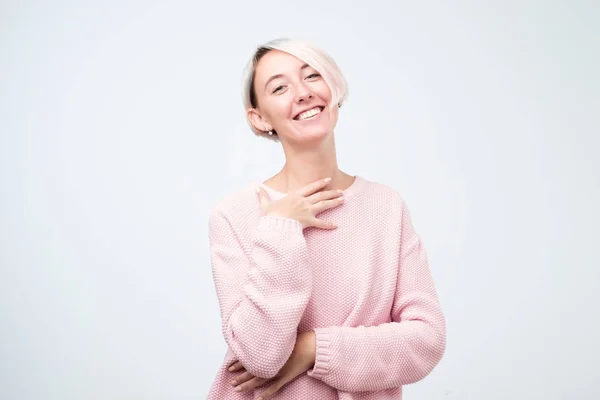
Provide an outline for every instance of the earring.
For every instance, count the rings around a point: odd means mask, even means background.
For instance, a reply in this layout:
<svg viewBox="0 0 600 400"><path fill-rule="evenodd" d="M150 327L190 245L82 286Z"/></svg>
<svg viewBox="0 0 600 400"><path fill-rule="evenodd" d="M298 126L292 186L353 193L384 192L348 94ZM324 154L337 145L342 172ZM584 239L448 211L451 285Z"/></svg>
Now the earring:
<svg viewBox="0 0 600 400"><path fill-rule="evenodd" d="M338 108L341 108L341 102L338 102Z"/></svg>
<svg viewBox="0 0 600 400"><path fill-rule="evenodd" d="M268 133L271 137L273 135L273 131L271 130L269 130Z"/></svg>

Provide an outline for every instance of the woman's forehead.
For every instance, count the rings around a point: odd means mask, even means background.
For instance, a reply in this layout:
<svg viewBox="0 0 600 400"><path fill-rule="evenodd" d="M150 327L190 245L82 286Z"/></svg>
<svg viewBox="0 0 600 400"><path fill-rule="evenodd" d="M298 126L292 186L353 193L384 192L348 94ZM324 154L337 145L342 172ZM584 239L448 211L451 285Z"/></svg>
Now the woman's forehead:
<svg viewBox="0 0 600 400"><path fill-rule="evenodd" d="M256 68L257 79L259 77L265 80L274 75L284 75L290 73L294 73L310 67L307 63L290 54L281 51L273 50L262 57Z"/></svg>

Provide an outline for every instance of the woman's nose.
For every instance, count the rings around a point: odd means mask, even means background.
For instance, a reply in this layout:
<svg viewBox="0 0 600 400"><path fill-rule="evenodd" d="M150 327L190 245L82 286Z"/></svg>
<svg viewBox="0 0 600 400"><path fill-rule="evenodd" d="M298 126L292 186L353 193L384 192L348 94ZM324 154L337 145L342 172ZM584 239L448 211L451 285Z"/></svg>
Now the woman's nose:
<svg viewBox="0 0 600 400"><path fill-rule="evenodd" d="M302 102L306 100L310 99L314 96L313 95L309 88L304 85L300 85L297 89L297 93L296 100L298 102Z"/></svg>

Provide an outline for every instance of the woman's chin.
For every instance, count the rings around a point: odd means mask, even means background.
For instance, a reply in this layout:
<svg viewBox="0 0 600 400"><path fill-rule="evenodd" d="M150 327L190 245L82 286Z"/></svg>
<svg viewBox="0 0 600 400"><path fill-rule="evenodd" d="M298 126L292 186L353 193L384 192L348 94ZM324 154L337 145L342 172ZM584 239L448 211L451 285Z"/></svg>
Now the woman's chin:
<svg viewBox="0 0 600 400"><path fill-rule="evenodd" d="M297 137L298 141L302 141L306 142L308 141L312 142L316 140L321 140L329 136L329 130L322 128L316 127L313 129L308 129L297 132L295 136Z"/></svg>

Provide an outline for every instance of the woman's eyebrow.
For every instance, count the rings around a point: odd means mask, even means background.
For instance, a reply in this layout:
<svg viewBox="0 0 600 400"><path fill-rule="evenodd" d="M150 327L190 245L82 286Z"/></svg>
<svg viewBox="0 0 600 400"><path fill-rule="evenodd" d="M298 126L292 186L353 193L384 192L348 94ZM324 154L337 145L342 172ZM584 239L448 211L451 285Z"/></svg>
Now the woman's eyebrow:
<svg viewBox="0 0 600 400"><path fill-rule="evenodd" d="M277 74L272 76L266 81L265 85L265 89L271 81L278 78L281 78L285 75L281 74ZM310 65L309 64L305 64L299 69L303 70L310 67Z"/></svg>
<svg viewBox="0 0 600 400"><path fill-rule="evenodd" d="M277 74L272 76L266 81L265 86L265 90L270 82L275 79L283 77L283 74Z"/></svg>

